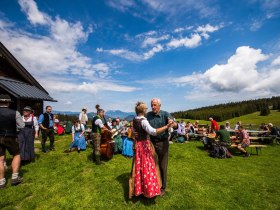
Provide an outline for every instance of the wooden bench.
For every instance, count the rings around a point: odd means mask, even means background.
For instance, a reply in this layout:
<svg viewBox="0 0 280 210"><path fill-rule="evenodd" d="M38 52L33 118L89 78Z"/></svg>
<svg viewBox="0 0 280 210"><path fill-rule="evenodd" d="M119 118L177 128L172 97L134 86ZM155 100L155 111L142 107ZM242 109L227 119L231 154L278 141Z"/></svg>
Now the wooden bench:
<svg viewBox="0 0 280 210"><path fill-rule="evenodd" d="M267 147L267 145L254 144L250 144L249 147L250 149L251 147L251 154L252 152L252 148L256 148L256 152L258 156L259 152L261 153L261 148ZM230 147L234 148L235 147L236 149L237 145L236 144L232 144Z"/></svg>

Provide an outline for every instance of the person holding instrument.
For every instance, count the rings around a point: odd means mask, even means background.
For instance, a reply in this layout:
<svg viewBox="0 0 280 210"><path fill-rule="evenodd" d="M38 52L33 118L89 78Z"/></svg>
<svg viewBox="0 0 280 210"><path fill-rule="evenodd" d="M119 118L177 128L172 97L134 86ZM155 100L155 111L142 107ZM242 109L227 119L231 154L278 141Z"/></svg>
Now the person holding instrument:
<svg viewBox="0 0 280 210"><path fill-rule="evenodd" d="M96 162L96 165L102 165L105 163L101 162L100 146L101 142L101 134L104 130L108 130L107 126L106 128L103 118L104 120L104 110L99 107L101 106L97 105L96 104L97 114L93 119L92 122L92 126L93 140L94 146L93 157L93 161Z"/></svg>

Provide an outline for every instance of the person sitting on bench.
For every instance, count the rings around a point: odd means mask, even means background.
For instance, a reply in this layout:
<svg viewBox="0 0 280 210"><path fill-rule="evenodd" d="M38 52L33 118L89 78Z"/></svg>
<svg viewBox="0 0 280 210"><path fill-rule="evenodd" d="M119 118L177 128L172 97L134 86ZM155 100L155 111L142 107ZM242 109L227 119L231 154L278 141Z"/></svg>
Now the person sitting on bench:
<svg viewBox="0 0 280 210"><path fill-rule="evenodd" d="M237 147L237 149L241 151L244 155L242 156L247 157L251 156L250 155L245 149L247 147L249 147L250 143L249 135L245 129L244 129L242 125L241 124L238 128L238 140L240 141Z"/></svg>

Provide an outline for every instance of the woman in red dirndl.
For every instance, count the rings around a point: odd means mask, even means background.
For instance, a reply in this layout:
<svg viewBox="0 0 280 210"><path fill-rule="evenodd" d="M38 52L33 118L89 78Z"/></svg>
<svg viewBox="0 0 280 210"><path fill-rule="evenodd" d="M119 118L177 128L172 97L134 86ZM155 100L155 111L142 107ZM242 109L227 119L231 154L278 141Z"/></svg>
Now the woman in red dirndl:
<svg viewBox="0 0 280 210"><path fill-rule="evenodd" d="M149 135L157 135L165 131L171 124L166 125L161 128L156 129L151 127L149 123L145 117L147 109L146 103L141 102L137 102L135 109L137 115L133 121L133 130L135 134L134 138L134 142L135 154L133 160L131 175L129 182L129 197L130 199L133 195L138 196L142 194L146 197L151 198L160 195L161 181L159 169L157 162L157 156L154 148L152 143L150 142Z"/></svg>

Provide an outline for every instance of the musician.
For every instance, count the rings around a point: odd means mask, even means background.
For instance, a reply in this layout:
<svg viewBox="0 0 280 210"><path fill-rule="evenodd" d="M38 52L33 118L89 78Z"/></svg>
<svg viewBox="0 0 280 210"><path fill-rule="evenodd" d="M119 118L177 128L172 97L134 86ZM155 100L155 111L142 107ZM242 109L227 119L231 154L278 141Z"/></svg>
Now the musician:
<svg viewBox="0 0 280 210"><path fill-rule="evenodd" d="M115 142L114 147L114 154L117 154L122 152L123 142L123 140L121 136L121 132L123 128L123 127L120 126L119 122L120 122L118 118L115 121L115 118L112 122L112 128L114 133L113 137Z"/></svg>
<svg viewBox="0 0 280 210"><path fill-rule="evenodd" d="M101 133L109 129L105 126L104 121L104 110L99 107L101 106L97 105L96 104L97 114L93 119L92 122L92 129L94 146L93 157L93 161L97 162L96 163L96 165L100 165L104 164L100 159L100 151L101 137Z"/></svg>

